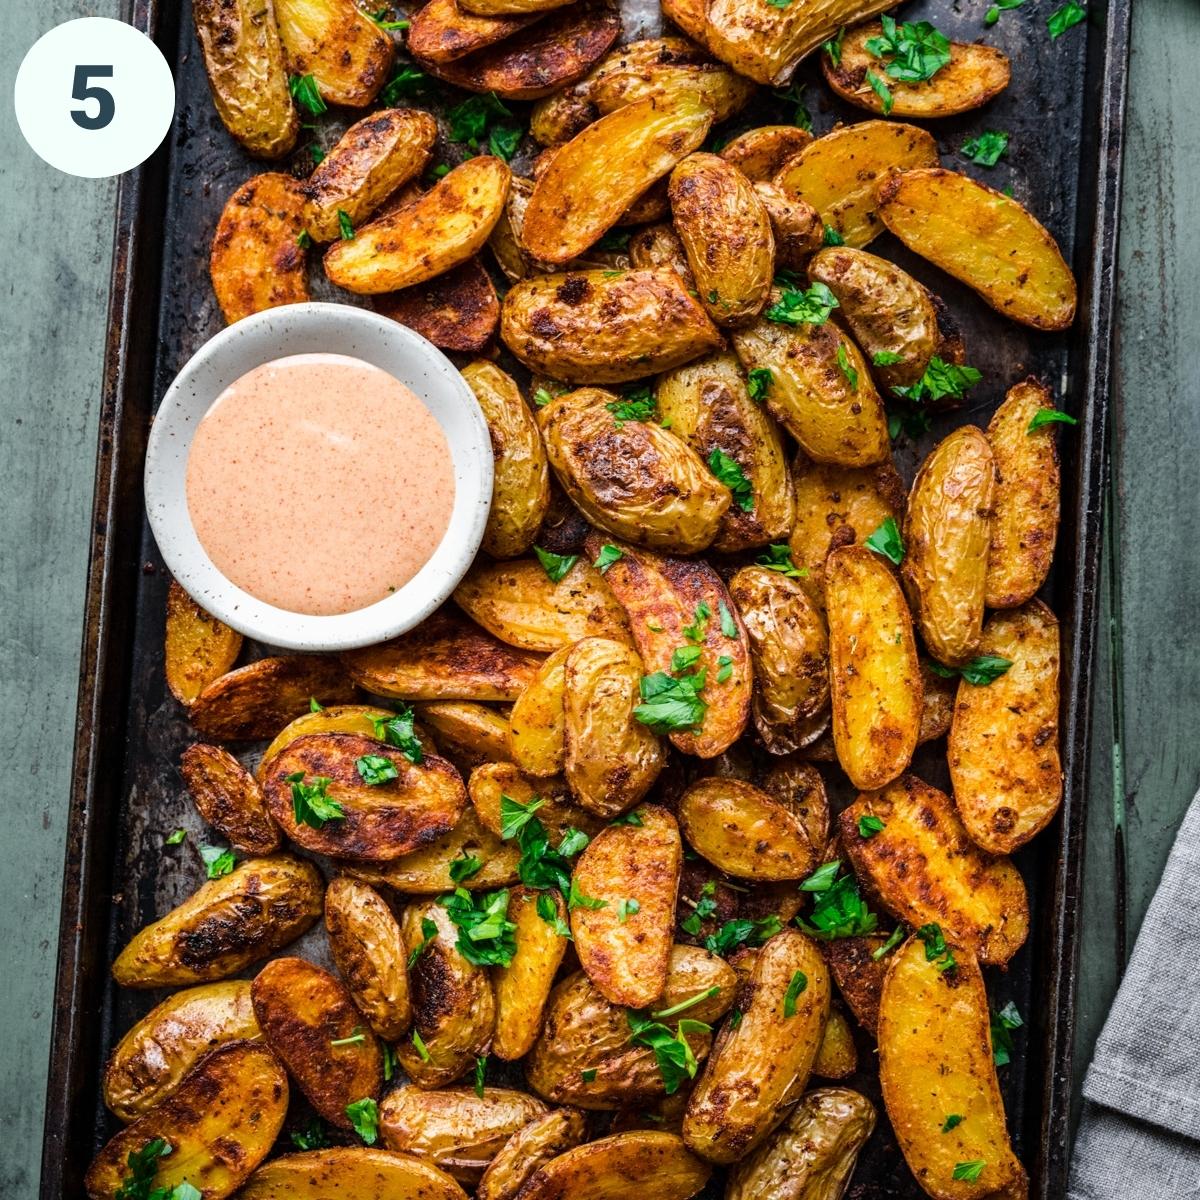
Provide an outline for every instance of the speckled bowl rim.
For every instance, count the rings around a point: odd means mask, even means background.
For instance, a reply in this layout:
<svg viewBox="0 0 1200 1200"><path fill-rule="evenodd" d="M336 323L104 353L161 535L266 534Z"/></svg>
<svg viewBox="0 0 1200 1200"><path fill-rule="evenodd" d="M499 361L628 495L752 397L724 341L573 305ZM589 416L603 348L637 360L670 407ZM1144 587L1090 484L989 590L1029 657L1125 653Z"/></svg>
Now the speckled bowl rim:
<svg viewBox="0 0 1200 1200"><path fill-rule="evenodd" d="M431 342L406 327L368 310L341 304L307 303L274 308L245 318L216 335L194 354L168 389L155 416L148 439L144 477L146 512L166 568L199 605L239 632L277 648L306 651L344 650L381 642L413 628L446 601L471 564L480 545L492 501L493 459L489 430L472 391L454 365ZM448 530L429 561L410 582L379 602L351 613L325 616L298 614L265 603L236 586L219 571L201 545L188 512L185 482L187 456L198 423L228 384L261 364L301 353L337 353L361 359L391 373L423 400L443 429L452 455L456 492ZM304 492L297 488L297 524L289 531L281 530L281 553L304 526ZM382 485L379 463L370 464L373 488Z"/></svg>

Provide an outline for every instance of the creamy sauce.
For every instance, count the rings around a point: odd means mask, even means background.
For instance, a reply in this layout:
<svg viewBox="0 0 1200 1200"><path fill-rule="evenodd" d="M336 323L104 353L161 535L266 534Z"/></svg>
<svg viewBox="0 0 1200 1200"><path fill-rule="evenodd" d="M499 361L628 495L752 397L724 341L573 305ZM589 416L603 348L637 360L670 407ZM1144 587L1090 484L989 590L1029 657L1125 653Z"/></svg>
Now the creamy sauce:
<svg viewBox="0 0 1200 1200"><path fill-rule="evenodd" d="M389 373L357 359L335 354L303 354L262 365L237 380L221 394L197 427L187 463L186 489L189 512L199 540L217 568L234 583L257 598L291 612L316 615L349 613L381 600L413 578L433 554L448 528L455 492L452 457L440 425L418 397Z"/></svg>

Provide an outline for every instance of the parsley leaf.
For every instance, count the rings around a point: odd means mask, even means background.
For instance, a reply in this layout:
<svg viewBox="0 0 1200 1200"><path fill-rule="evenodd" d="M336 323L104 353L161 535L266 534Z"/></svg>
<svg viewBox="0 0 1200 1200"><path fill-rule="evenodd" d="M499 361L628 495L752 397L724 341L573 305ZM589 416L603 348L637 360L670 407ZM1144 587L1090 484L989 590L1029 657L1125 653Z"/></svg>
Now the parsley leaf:
<svg viewBox="0 0 1200 1200"><path fill-rule="evenodd" d="M551 894L546 891L539 893L536 904L536 910L539 916L547 923L551 925L557 935L572 940L572 935L569 927L559 914L558 909Z"/></svg>
<svg viewBox="0 0 1200 1200"><path fill-rule="evenodd" d="M736 639L738 635L738 628L730 610L724 601L720 601L718 606L721 634L728 639Z"/></svg>
<svg viewBox="0 0 1200 1200"><path fill-rule="evenodd" d="M869 910L860 893L854 874L839 875L841 860L835 860L820 869L801 883L800 890L813 892L814 900L809 924L797 917L797 923L804 931L821 940L831 940L873 932L877 924L878 917Z"/></svg>
<svg viewBox="0 0 1200 1200"><path fill-rule="evenodd" d="M488 146L492 154L506 162L510 161L515 154L524 134L523 130L519 126L511 124L504 124L496 127L491 130L488 137Z"/></svg>
<svg viewBox="0 0 1200 1200"><path fill-rule="evenodd" d="M171 846L179 845L186 839L187 835L186 829L180 828L173 831L168 837L164 839L164 845Z"/></svg>
<svg viewBox="0 0 1200 1200"><path fill-rule="evenodd" d="M940 924L930 923L916 929L916 936L921 939L925 946L926 961L934 963L937 970L943 973L956 971L957 965L952 951L947 945Z"/></svg>
<svg viewBox="0 0 1200 1200"><path fill-rule="evenodd" d="M666 1009L654 1012L651 1014L655 1019L662 1020L675 1016L691 1008L705 1000L714 997L719 994L721 990L720 986L713 986L690 997Z"/></svg>
<svg viewBox="0 0 1200 1200"><path fill-rule="evenodd" d="M1027 430L1030 434L1046 425L1053 423L1062 423L1074 426L1078 424L1077 418L1054 408L1040 409L1032 418Z"/></svg>
<svg viewBox="0 0 1200 1200"><path fill-rule="evenodd" d="M640 814L635 810L621 815L608 822L612 826L618 826L625 825L639 827L644 827L644 821Z"/></svg>
<svg viewBox="0 0 1200 1200"><path fill-rule="evenodd" d="M581 1077L584 1083L589 1083L594 1082L597 1076L597 1069L593 1068L581 1070Z"/></svg>
<svg viewBox="0 0 1200 1200"><path fill-rule="evenodd" d="M705 601L701 601L694 609L693 622L689 625L682 628L683 635L690 641L696 643L703 642L705 635L705 628L708 620L711 616L711 608Z"/></svg>
<svg viewBox="0 0 1200 1200"><path fill-rule="evenodd" d="M830 247L841 246L845 244L844 238L838 230L829 224L824 224L823 245Z"/></svg>
<svg viewBox="0 0 1200 1200"><path fill-rule="evenodd" d="M812 132L812 120L804 99L805 85L794 83L785 89L773 89L772 94L776 100L794 105L792 124L807 131Z"/></svg>
<svg viewBox="0 0 1200 1200"><path fill-rule="evenodd" d="M756 564L770 570L777 571L789 577L800 578L808 577L808 568L797 568L792 557L791 548L788 543L771 543L766 553L759 555L756 559Z"/></svg>
<svg viewBox="0 0 1200 1200"><path fill-rule="evenodd" d="M963 1116L958 1114L951 1114L946 1117L941 1129L943 1134L951 1131L959 1125L963 1121Z"/></svg>
<svg viewBox="0 0 1200 1200"><path fill-rule="evenodd" d="M306 250L312 247L313 243L313 239L306 229L302 229L296 240L298 246L302 249ZM310 705L315 702L310 697ZM321 711L318 709L310 709L310 711Z"/></svg>
<svg viewBox="0 0 1200 1200"><path fill-rule="evenodd" d="M622 429L626 421L648 422L657 419L657 403L654 395L647 386L643 385L624 392L619 400L607 404L606 408L614 417L614 424L617 429Z"/></svg>
<svg viewBox="0 0 1200 1200"><path fill-rule="evenodd" d="M355 230L350 216L343 209L338 209L337 213L340 236L342 240L354 240L355 236Z"/></svg>
<svg viewBox="0 0 1200 1200"><path fill-rule="evenodd" d="M340 803L326 795L331 778L323 776L315 776L310 784L304 783L304 772L300 771L287 776L285 780L291 784L294 818L298 824L304 824L315 829L321 829L329 820L345 820L345 813Z"/></svg>
<svg viewBox="0 0 1200 1200"><path fill-rule="evenodd" d="M425 917L421 922L422 941L410 952L407 962L407 968L411 971L418 960L436 938L438 933L438 928L436 924L431 918Z"/></svg>
<svg viewBox="0 0 1200 1200"><path fill-rule="evenodd" d="M722 655L718 659L718 671L716 677L717 683L722 684L728 681L732 675L732 661L731 657Z"/></svg>
<svg viewBox="0 0 1200 1200"><path fill-rule="evenodd" d="M989 130L964 142L959 150L962 155L979 166L994 167L1007 150L1010 136L1008 132Z"/></svg>
<svg viewBox="0 0 1200 1200"><path fill-rule="evenodd" d="M889 60L884 69L888 76L900 82L915 83L929 80L951 61L950 42L942 33L927 21L897 24L895 19L885 14L881 17L882 35L868 39L865 45L868 52L878 58Z"/></svg>
<svg viewBox="0 0 1200 1200"><path fill-rule="evenodd" d="M904 357L902 354L885 350L874 352L872 359L873 364L877 366L888 366L897 364L903 361Z"/></svg>
<svg viewBox="0 0 1200 1200"><path fill-rule="evenodd" d="M306 1128L290 1132L290 1140L295 1148L302 1151L313 1150L325 1148L331 1144L327 1130L320 1119L314 1117Z"/></svg>
<svg viewBox="0 0 1200 1200"><path fill-rule="evenodd" d="M607 544L602 545L593 565L602 574L606 573L609 568L623 557L623 551L614 544Z"/></svg>
<svg viewBox="0 0 1200 1200"><path fill-rule="evenodd" d="M712 451L708 460L708 466L713 475L732 492L734 501L743 512L752 512L755 504L752 484L737 461L717 448Z"/></svg>
<svg viewBox="0 0 1200 1200"><path fill-rule="evenodd" d="M593 248L600 251L622 252L627 251L631 237L631 230L609 229L595 244Z"/></svg>
<svg viewBox="0 0 1200 1200"><path fill-rule="evenodd" d="M501 826L500 835L503 841L510 839L518 834L527 824L536 812L546 801L541 797L534 797L525 805L502 794L500 804Z"/></svg>
<svg viewBox="0 0 1200 1200"><path fill-rule="evenodd" d="M233 871L237 861L232 850L226 847L202 845L197 849L206 868L207 879L217 879L229 874Z"/></svg>
<svg viewBox="0 0 1200 1200"><path fill-rule="evenodd" d="M345 1112L355 1131L366 1145L372 1145L376 1142L378 1134L378 1107L374 1098L366 1097L346 1105Z"/></svg>
<svg viewBox="0 0 1200 1200"><path fill-rule="evenodd" d="M640 902L636 899L621 899L618 903L617 908L618 922L621 924L626 924L628 916L637 914L640 910Z"/></svg>
<svg viewBox="0 0 1200 1200"><path fill-rule="evenodd" d="M886 827L886 823L878 817L872 814L864 814L858 819L857 826L860 837L870 839Z"/></svg>
<svg viewBox="0 0 1200 1200"><path fill-rule="evenodd" d="M474 855L463 854L452 860L449 866L449 873L451 880L457 884L473 876L479 872L483 864L481 859Z"/></svg>
<svg viewBox="0 0 1200 1200"><path fill-rule="evenodd" d="M988 686L1006 672L1012 665L1012 661L999 656L985 655L976 658L963 667L948 667L940 663L930 661L929 666L934 673L943 678L952 678L959 675L974 686Z"/></svg>
<svg viewBox="0 0 1200 1200"><path fill-rule="evenodd" d="M318 702L315 697L310 696L309 701L309 709L310 713L317 713L325 710L323 705Z"/></svg>
<svg viewBox="0 0 1200 1200"><path fill-rule="evenodd" d="M895 440L902 432L914 441L931 428L931 421L928 414L920 410L913 412L888 412L888 431L890 439Z"/></svg>
<svg viewBox="0 0 1200 1200"><path fill-rule="evenodd" d="M481 1100L484 1096L484 1090L486 1075L486 1071L487 1055L476 1057L474 1071L474 1092Z"/></svg>
<svg viewBox="0 0 1200 1200"><path fill-rule="evenodd" d="M882 101L882 112L886 115L890 114L894 105L894 98L889 88L882 78L872 71L867 69L864 77L866 82Z"/></svg>
<svg viewBox="0 0 1200 1200"><path fill-rule="evenodd" d="M784 996L783 1015L786 1019L793 1017L796 1012L796 1002L799 996L806 990L808 981L804 972L797 970L792 976Z"/></svg>
<svg viewBox="0 0 1200 1200"><path fill-rule="evenodd" d="M688 901L692 908L692 913L679 922L681 929L693 936L697 936L700 932L702 922L715 914L717 907L714 897L716 882L709 880L701 888L700 898L696 902Z"/></svg>
<svg viewBox="0 0 1200 1200"><path fill-rule="evenodd" d="M986 1163L983 1159L956 1163L952 1173L952 1180L959 1181L974 1182L979 1179Z"/></svg>
<svg viewBox="0 0 1200 1200"><path fill-rule="evenodd" d="M755 946L763 944L782 929L782 923L777 915L771 914L765 917L757 919L740 918L725 922L716 932L705 939L705 947L710 953L722 956L726 956L743 945Z"/></svg>
<svg viewBox="0 0 1200 1200"><path fill-rule="evenodd" d="M1051 39L1055 40L1070 28L1084 20L1086 16L1086 9L1073 0L1068 1L1048 17L1047 24Z"/></svg>
<svg viewBox="0 0 1200 1200"><path fill-rule="evenodd" d="M428 75L411 64L407 63L398 66L395 73L380 92L380 102L385 107L397 107L404 101L422 95L429 87L432 81Z"/></svg>
<svg viewBox="0 0 1200 1200"><path fill-rule="evenodd" d="M448 110L445 115L449 126L449 139L454 142L465 143L474 151L478 151L491 123L495 120L511 119L514 115L492 91L484 94L472 96L462 103Z"/></svg>
<svg viewBox="0 0 1200 1200"><path fill-rule="evenodd" d="M399 778L399 772L392 760L380 755L364 755L356 760L356 769L363 781L370 786L379 786L387 782Z"/></svg>
<svg viewBox="0 0 1200 1200"><path fill-rule="evenodd" d="M904 558L905 550L895 517L887 517L865 540L866 547L898 566Z"/></svg>
<svg viewBox="0 0 1200 1200"><path fill-rule="evenodd" d="M677 678L660 671L641 679L639 689L642 701L633 711L634 717L654 732L660 734L680 730L694 730L702 725L708 705L700 694L703 687L703 676L695 674Z"/></svg>
<svg viewBox="0 0 1200 1200"><path fill-rule="evenodd" d="M927 400L936 400L947 398L961 399L967 388L979 382L982 374L974 367L951 364L934 355L920 380L910 386L892 388L896 395L915 403Z"/></svg>
<svg viewBox="0 0 1200 1200"><path fill-rule="evenodd" d="M887 940L872 953L872 960L880 961L895 949L904 939L906 935L904 926L898 926L889 936Z"/></svg>
<svg viewBox="0 0 1200 1200"><path fill-rule="evenodd" d="M301 110L308 115L315 117L327 112L327 106L320 93L314 76L308 75L292 75L289 79L289 90L293 99Z"/></svg>
<svg viewBox="0 0 1200 1200"><path fill-rule="evenodd" d="M383 1078L385 1082L390 1081L393 1077L397 1063L396 1055L392 1045L387 1042L381 1042L382 1057L383 1063Z"/></svg>
<svg viewBox="0 0 1200 1200"><path fill-rule="evenodd" d="M693 645L678 648L673 652L671 662L671 672L678 673L685 671L696 664L703 652L701 647Z"/></svg>
<svg viewBox="0 0 1200 1200"><path fill-rule="evenodd" d="M841 26L835 37L823 43L822 48L829 56L834 67L840 67L842 55L842 47L845 31L845 26Z"/></svg>
<svg viewBox="0 0 1200 1200"><path fill-rule="evenodd" d="M576 879L572 877L567 894L567 902L568 910L573 910L578 907L594 910L598 910L608 907L608 902L601 899L587 896L579 891Z"/></svg>
<svg viewBox="0 0 1200 1200"><path fill-rule="evenodd" d="M849 357L844 342L839 341L836 354L838 364L852 391L857 391L858 385L858 372L850 363Z"/></svg>
<svg viewBox="0 0 1200 1200"><path fill-rule="evenodd" d="M991 1014L991 1031L994 1063L998 1066L1007 1065L1011 1062L1014 1046L1011 1032L1024 1026L1023 1018L1014 1002L1010 1001L1001 1009Z"/></svg>
<svg viewBox="0 0 1200 1200"><path fill-rule="evenodd" d="M545 550L535 545L534 550L537 558L548 578L555 583L560 582L578 561L579 555L559 555Z"/></svg>
<svg viewBox="0 0 1200 1200"><path fill-rule="evenodd" d="M410 26L410 22L405 19L390 19L393 9L389 6L385 6L373 12L365 13L369 18L382 29L386 31L399 30L407 30Z"/></svg>
<svg viewBox="0 0 1200 1200"><path fill-rule="evenodd" d="M125 1177L113 1200L149 1200L151 1186L158 1170L160 1159L171 1154L174 1147L164 1139L159 1137L147 1142L140 1150L130 1151L126 1160L130 1173Z"/></svg>
<svg viewBox="0 0 1200 1200"><path fill-rule="evenodd" d="M424 757L423 749L415 731L413 708L408 705L402 705L393 717L385 718L371 718L375 738L399 749L409 761L416 765L420 765Z"/></svg>
<svg viewBox="0 0 1200 1200"><path fill-rule="evenodd" d="M686 1079L695 1078L699 1064L686 1038L687 1033L708 1033L712 1028L704 1023L685 1019L680 1021L676 1031L635 1011L627 1011L627 1020L631 1033L629 1040L632 1044L648 1046L653 1050L667 1096L674 1094Z"/></svg>
<svg viewBox="0 0 1200 1200"><path fill-rule="evenodd" d="M984 24L989 27L996 24L1002 11L1019 8L1026 0L996 0L985 13Z"/></svg>
<svg viewBox="0 0 1200 1200"><path fill-rule="evenodd" d="M806 289L802 288L790 273L783 273L776 279L776 285L780 290L778 298L764 312L765 318L776 323L792 325L808 324L819 325L824 324L833 310L839 306L837 299L829 288L821 282L814 283Z"/></svg>
<svg viewBox="0 0 1200 1200"><path fill-rule="evenodd" d="M459 886L452 894L440 897L439 901L459 930L456 946L460 954L470 963L481 966L490 965L509 966L516 951L515 932L517 924L507 919L509 892L505 889L483 894L473 894Z"/></svg>
<svg viewBox="0 0 1200 1200"><path fill-rule="evenodd" d="M764 400L768 394L773 383L773 374L770 368L754 368L748 372L748 393L751 399L757 402Z"/></svg>

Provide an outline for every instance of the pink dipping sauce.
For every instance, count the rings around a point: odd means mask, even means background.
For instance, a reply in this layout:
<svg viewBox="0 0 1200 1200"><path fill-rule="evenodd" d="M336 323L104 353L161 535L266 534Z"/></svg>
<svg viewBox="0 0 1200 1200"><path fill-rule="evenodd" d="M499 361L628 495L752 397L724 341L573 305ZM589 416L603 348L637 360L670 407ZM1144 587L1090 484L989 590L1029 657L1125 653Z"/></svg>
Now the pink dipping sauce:
<svg viewBox="0 0 1200 1200"><path fill-rule="evenodd" d="M217 568L231 581L260 600L297 614L325 615L349 613L380 601L412 579L432 556L448 528L455 495L454 465L442 428L412 390L381 369L352 357L325 353L296 355L260 366L235 381L218 398L197 427L186 467L187 506L199 540Z"/></svg>

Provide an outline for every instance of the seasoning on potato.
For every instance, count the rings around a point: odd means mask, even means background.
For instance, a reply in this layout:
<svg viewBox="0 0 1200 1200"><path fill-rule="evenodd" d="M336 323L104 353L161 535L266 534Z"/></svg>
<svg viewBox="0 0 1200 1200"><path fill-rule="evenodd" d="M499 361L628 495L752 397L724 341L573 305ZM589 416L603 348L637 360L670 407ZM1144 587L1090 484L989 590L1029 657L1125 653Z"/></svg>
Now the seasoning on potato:
<svg viewBox="0 0 1200 1200"><path fill-rule="evenodd" d="M421 720L434 729L448 757L463 774L484 762L510 761L510 722L495 709L482 704L463 701L434 701L420 704L417 710Z"/></svg>
<svg viewBox="0 0 1200 1200"><path fill-rule="evenodd" d="M546 1112L530 1121L510 1136L490 1162L476 1188L476 1200L514 1200L521 1188L534 1172L551 1159L584 1141L586 1136L586 1121L583 1113L573 1108L559 1108Z"/></svg>
<svg viewBox="0 0 1200 1200"><path fill-rule="evenodd" d="M510 747L512 760L527 776L548 777L561 773L565 760L565 711L564 707L566 660L574 647L566 646L547 658L539 669L534 679L514 703L510 717Z"/></svg>
<svg viewBox="0 0 1200 1200"><path fill-rule="evenodd" d="M767 125L745 131L732 139L721 149L720 155L735 166L753 182L771 182L787 162L806 147L813 139L812 133L792 125Z"/></svg>
<svg viewBox="0 0 1200 1200"><path fill-rule="evenodd" d="M293 77L311 78L321 98L331 104L360 107L370 104L385 82L395 56L395 45L389 34L372 21L352 0L273 0L279 31Z"/></svg>
<svg viewBox="0 0 1200 1200"><path fill-rule="evenodd" d="M270 854L280 847L280 831L270 814L258 783L227 750L197 742L185 750L179 767L187 789L201 816L228 840L234 848L250 854Z"/></svg>
<svg viewBox="0 0 1200 1200"><path fill-rule="evenodd" d="M252 1175L240 1195L241 1200L295 1200L306 1197L314 1198L340 1191L356 1196L372 1195L381 1200L403 1200L418 1195L423 1200L466 1200L466 1194L453 1178L433 1165L413 1156L374 1147L337 1147L281 1156L264 1165Z"/></svg>
<svg viewBox="0 0 1200 1200"><path fill-rule="evenodd" d="M190 705L205 687L230 670L242 649L243 637L197 605L177 582L172 580L168 591L164 651L165 675L170 692L183 704Z"/></svg>
<svg viewBox="0 0 1200 1200"><path fill-rule="evenodd" d="M478 353L486 349L497 328L500 314L500 302L490 277L477 256L473 257L432 280L382 296L375 303L376 311L422 335L440 348L465 353Z"/></svg>

